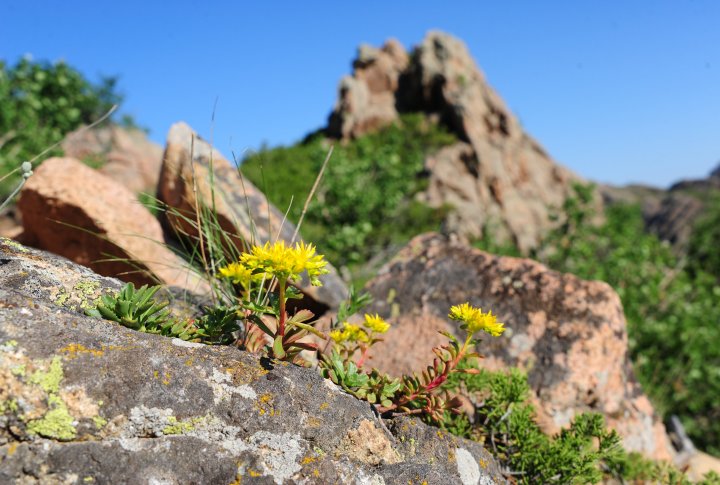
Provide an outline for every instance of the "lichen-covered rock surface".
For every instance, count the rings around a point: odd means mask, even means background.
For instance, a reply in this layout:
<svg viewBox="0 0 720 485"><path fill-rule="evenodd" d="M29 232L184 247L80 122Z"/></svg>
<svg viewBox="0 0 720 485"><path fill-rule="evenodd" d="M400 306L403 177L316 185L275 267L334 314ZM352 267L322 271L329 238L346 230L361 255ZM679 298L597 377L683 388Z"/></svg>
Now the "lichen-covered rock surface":
<svg viewBox="0 0 720 485"><path fill-rule="evenodd" d="M107 321L85 317L79 309L60 305L46 286L55 280L61 289L74 283L61 280L81 275L103 288L117 288L117 281L97 276L61 258L54 258L4 240L0 246L0 402L0 483L155 483L174 484L197 483L222 484L238 483L479 484L505 483L489 453L476 443L456 438L413 419L399 418L381 424L367 404L346 394L311 370L288 364L268 361L231 347L202 345L136 332Z"/></svg>
<svg viewBox="0 0 720 485"><path fill-rule="evenodd" d="M609 426L619 432L628 450L642 452L656 459L671 459L674 453L663 425L636 380L629 360L626 324L619 297L607 283L582 280L573 275L558 273L533 260L494 256L436 234L426 234L414 238L365 288L375 299L367 311L388 318L393 325L384 342L377 344L370 364L394 375L423 370L432 358L432 348L447 341L438 331L449 332L461 336L457 325L451 324L447 317L450 306L466 302L493 312L508 328L500 338L485 338L477 350L486 357L480 363L488 369L519 367L527 372L530 385L534 392L539 424L550 435L569 425L574 416L585 411L601 412Z"/></svg>

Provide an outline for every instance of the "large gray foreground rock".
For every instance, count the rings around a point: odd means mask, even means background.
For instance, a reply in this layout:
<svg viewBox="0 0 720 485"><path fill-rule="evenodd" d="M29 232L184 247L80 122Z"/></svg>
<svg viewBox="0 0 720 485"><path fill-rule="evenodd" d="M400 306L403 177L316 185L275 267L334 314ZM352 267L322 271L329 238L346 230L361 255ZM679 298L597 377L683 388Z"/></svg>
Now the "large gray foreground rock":
<svg viewBox="0 0 720 485"><path fill-rule="evenodd" d="M27 261L42 261L44 266L38 286L5 278L0 287L0 483L61 483L130 484L331 483L384 484L398 483L467 484L505 483L493 459L479 444L457 438L406 417L388 421L386 431L366 403L354 399L320 377L314 370L268 361L230 347L200 345L136 332L106 321L93 319L53 302L45 285L54 277L75 273L75 265L58 257L47 258L39 251L26 252L21 246L0 239L0 268L8 267L17 278L25 278L15 271L23 264L31 271L40 271ZM98 276L94 281L109 288L114 285Z"/></svg>

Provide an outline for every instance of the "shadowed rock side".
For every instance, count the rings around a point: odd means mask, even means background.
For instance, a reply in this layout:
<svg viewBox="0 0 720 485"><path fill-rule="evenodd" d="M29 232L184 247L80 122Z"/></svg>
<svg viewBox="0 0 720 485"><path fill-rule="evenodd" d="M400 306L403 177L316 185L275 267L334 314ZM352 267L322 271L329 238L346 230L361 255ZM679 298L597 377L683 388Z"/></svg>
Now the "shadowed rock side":
<svg viewBox="0 0 720 485"><path fill-rule="evenodd" d="M101 163L100 172L119 182L134 193L146 192L153 195L156 190L163 153L162 147L148 140L146 134L139 130L124 128L113 124L89 130L77 130L69 134L63 141L61 147L66 156L82 160L87 159Z"/></svg>
<svg viewBox="0 0 720 485"><path fill-rule="evenodd" d="M158 282L200 293L208 292L207 284L187 269L187 264L163 244L164 238L160 224L127 188L72 158L51 158L44 162L24 186L18 203L24 226L23 240L37 247L66 257L106 276L114 276L139 284L154 284Z"/></svg>
<svg viewBox="0 0 720 485"><path fill-rule="evenodd" d="M628 357L626 325L621 304L617 295L606 283L582 280L572 275L555 272L532 260L496 256L450 241L436 234L426 234L414 238L366 287L375 300L367 311L388 318L393 325L384 342L374 347L372 365L394 375L422 370L431 360L433 347L445 342L445 338L436 332L441 329L460 336L458 325L447 318L450 306L466 302L494 312L509 328L501 338L486 337L478 349L486 358L480 363L491 370L517 366L527 371L530 384L536 395L535 403L541 427L548 433L555 433L568 424L575 415L585 411L599 412L606 416L608 425L619 432L628 450L642 452L656 459L669 459L674 454L664 428L634 377Z"/></svg>
<svg viewBox="0 0 720 485"><path fill-rule="evenodd" d="M550 226L549 209L559 207L570 193L571 182L582 180L552 160L538 143L526 134L518 121L498 95L488 84L463 43L452 36L439 32L430 32L409 58L397 41L389 41L381 50L361 46L352 76L344 77L340 85L338 100L330 117L328 133L337 138L354 138L399 119L398 112L423 112L442 123L459 136L463 142L444 149L427 159L427 167L430 173L429 188L420 198L434 208L450 203L456 210L446 223L449 230L473 237L480 237L485 229L491 230L496 240L512 239L524 250L534 247Z"/></svg>
<svg viewBox="0 0 720 485"><path fill-rule="evenodd" d="M158 188L158 199L175 208L191 220L196 220L196 198L193 185L194 179L199 198L208 206L212 200L212 188L214 184L215 204L219 224L226 232L237 235L236 243L239 248L243 248L245 242L256 241L262 243L279 238L290 242L296 227L284 218L282 213L269 203L264 195L247 180L241 179L235 167L208 143L201 138L186 124L181 122L173 125L169 131ZM335 310L347 295L347 289L334 268L330 268L331 273L322 277L323 287L313 287L305 280L300 286L302 292L319 305ZM173 230L193 236L197 236L196 228L181 217L165 214L164 219ZM322 313L323 309L311 308L316 313ZM211 159L213 170L213 179L211 184Z"/></svg>
<svg viewBox="0 0 720 485"><path fill-rule="evenodd" d="M33 279L8 289L6 280L0 283L0 483L237 483L326 483L397 484L416 483L451 484L506 483L491 456L480 444L456 438L413 419L401 418L387 422L389 433L379 424L369 405L348 395L310 369L266 361L231 347L202 345L136 332L106 321L87 317L45 299L46 291L33 289ZM86 275L88 270L31 250L25 260L45 266L42 287L53 278L63 280L68 273ZM0 261L19 266L24 249L4 240L0 243ZM105 286L108 280L95 275L94 280Z"/></svg>

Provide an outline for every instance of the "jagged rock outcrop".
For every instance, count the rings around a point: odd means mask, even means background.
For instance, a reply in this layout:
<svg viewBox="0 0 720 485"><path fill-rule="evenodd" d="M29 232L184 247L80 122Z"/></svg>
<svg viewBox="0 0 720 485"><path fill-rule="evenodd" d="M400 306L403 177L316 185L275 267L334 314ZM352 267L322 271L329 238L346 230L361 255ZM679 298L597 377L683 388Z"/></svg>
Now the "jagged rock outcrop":
<svg viewBox="0 0 720 485"><path fill-rule="evenodd" d="M435 208L450 203L456 209L446 225L448 230L477 238L482 236L484 230L491 230L495 240L512 239L523 251L534 247L550 226L549 210L560 206L571 191L571 183L581 179L554 162L541 146L526 133L500 97L489 85L461 40L440 32L430 32L412 54L408 63L399 45L391 41L380 50L363 47L355 63L353 76L344 78L340 87L339 99L331 115L327 131L329 135L341 138L356 137L397 120L397 112L422 112L444 124L463 141L428 158L427 165L430 174L429 189L419 198Z"/></svg>
<svg viewBox="0 0 720 485"><path fill-rule="evenodd" d="M283 214L269 203L265 195L247 180L240 177L236 168L213 147L201 138L186 124L181 122L173 125L169 130L157 195L158 199L179 211L184 217L169 212L163 213L163 219L172 231L197 237L196 225L187 222L196 220L196 208L204 203L209 208L214 193L214 205L217 215L217 221L227 233L236 235L235 244L242 249L250 240L262 243L279 238L289 242L295 231L295 226L284 218ZM314 287L306 280L301 283L300 289L320 307L335 309L347 297L347 289L334 268L330 268L331 273L323 277L323 287ZM316 315L323 312L323 308L312 308Z"/></svg>
<svg viewBox="0 0 720 485"><path fill-rule="evenodd" d="M240 483L318 483L405 484L409 481L439 484L506 484L490 454L477 443L460 439L413 419L399 418L380 424L368 405L343 392L310 369L268 361L228 346L208 346L136 332L107 321L82 316L81 312L57 305L45 285L54 280L61 286L68 274L83 275L103 287L119 285L61 258L26 248L8 240L0 240L0 263L10 269L0 273L0 483Z"/></svg>
<svg viewBox="0 0 720 485"><path fill-rule="evenodd" d="M659 459L669 459L674 454L664 427L634 377L629 359L625 318L619 297L607 284L597 281L584 281L573 275L555 272L532 260L494 256L436 234L426 234L415 238L365 286L375 300L366 311L388 318L393 325L384 342L375 345L371 365L394 375L422 370L432 355L431 349L447 340L437 331L445 331L461 336L457 325L451 323L447 316L450 306L464 302L493 311L508 329L501 338L484 338L478 350L484 357L481 364L493 370L516 366L527 371L530 385L537 397L535 402L541 427L548 433L555 433L568 424L575 415L585 411L601 412L609 425L620 433L628 450L638 451Z"/></svg>
<svg viewBox="0 0 720 485"><path fill-rule="evenodd" d="M367 45L362 45L358 50L358 56L353 65L354 71L353 76L344 76L340 83L338 100L328 122L328 131L342 138L355 138L397 120L398 113L395 106L395 93L398 89L400 74L406 69L409 59L404 47L396 39L391 39L380 49Z"/></svg>
<svg viewBox="0 0 720 485"><path fill-rule="evenodd" d="M71 157L80 160L90 160L100 164L100 172L119 182L134 193L144 193L154 194L157 186L163 151L161 146L147 139L146 134L139 130L126 128L111 124L89 130L81 129L72 132L63 140L61 147L66 157Z"/></svg>
<svg viewBox="0 0 720 485"><path fill-rule="evenodd" d="M187 264L163 244L163 232L159 222L137 199L136 195L120 184L72 158L50 158L37 168L22 190L18 205L22 215L24 230L23 239L34 246L66 257L104 275L115 276L140 284L154 284L158 282L187 289L193 292L204 293L208 291L207 283L187 269Z"/></svg>

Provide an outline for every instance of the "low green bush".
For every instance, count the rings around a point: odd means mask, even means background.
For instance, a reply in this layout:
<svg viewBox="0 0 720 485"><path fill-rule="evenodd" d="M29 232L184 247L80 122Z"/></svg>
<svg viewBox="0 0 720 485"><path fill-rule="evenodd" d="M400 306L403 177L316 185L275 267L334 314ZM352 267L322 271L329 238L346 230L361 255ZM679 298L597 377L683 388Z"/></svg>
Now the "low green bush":
<svg viewBox="0 0 720 485"><path fill-rule="evenodd" d="M302 230L304 238L318 241L319 247L333 264L342 265L363 263L391 244L402 244L420 232L437 229L448 209L433 209L413 200L413 196L425 187L427 181L423 176L425 156L431 151L454 142L455 137L417 113L401 116L400 122L379 131L336 146L315 199L310 204ZM283 210L290 206L289 219L297 223L305 199L327 153L327 143L321 136L317 135L296 146L265 149L246 158L241 165L242 173L264 191L273 204Z"/></svg>
<svg viewBox="0 0 720 485"><path fill-rule="evenodd" d="M508 475L520 484L577 484L598 483L604 479L612 478L624 483L661 483L687 485L692 483L684 474L668 463L649 460L636 453L627 452L622 446L616 431L607 430L602 415L595 413L584 413L577 416L569 427L553 437L546 436L536 423L533 408L528 399L530 391L526 376L515 368L507 371L494 372L483 370L476 374L458 372L451 375L445 387L448 391L468 394L476 404L472 423L466 414L457 415L446 413L442 426L454 434L481 442L495 457ZM720 485L720 476L710 473L701 483L705 485ZM473 367L467 363L462 363L460 369Z"/></svg>

